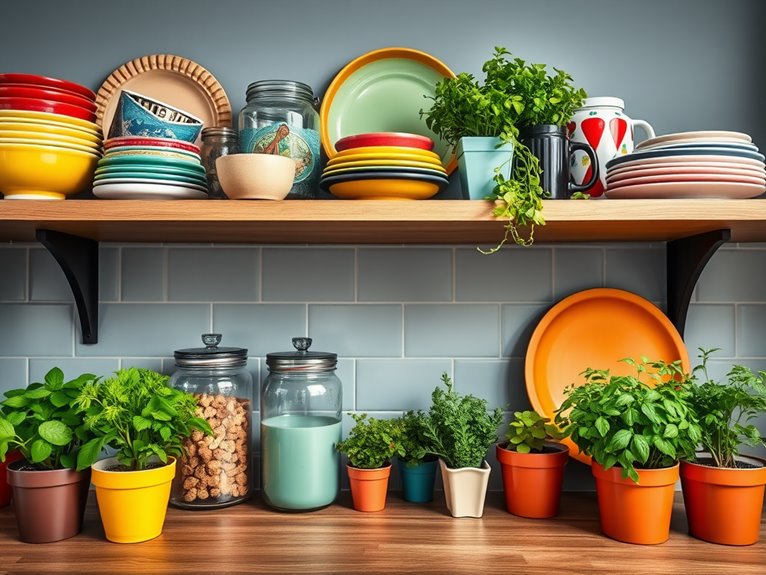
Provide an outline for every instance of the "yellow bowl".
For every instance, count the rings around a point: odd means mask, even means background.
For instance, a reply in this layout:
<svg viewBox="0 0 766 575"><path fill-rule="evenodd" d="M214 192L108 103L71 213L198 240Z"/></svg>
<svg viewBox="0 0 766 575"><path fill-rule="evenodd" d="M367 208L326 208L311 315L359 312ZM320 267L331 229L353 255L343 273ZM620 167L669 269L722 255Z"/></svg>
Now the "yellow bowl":
<svg viewBox="0 0 766 575"><path fill-rule="evenodd" d="M12 138L0 136L0 144L5 144L16 145L14 144L39 146L75 150L91 154L99 158L102 156L100 149L98 149L82 145L65 143L58 141L40 138L36 139Z"/></svg>
<svg viewBox="0 0 766 575"><path fill-rule="evenodd" d="M392 199L405 200L420 200L427 199L438 193L440 188L439 184L423 181L391 178L387 179L357 180L332 184L328 186L331 193L335 196L342 199L369 199L388 200Z"/></svg>
<svg viewBox="0 0 766 575"><path fill-rule="evenodd" d="M0 118L0 130L23 131L30 134L36 133L40 137L44 137L52 135L61 136L78 139L88 143L102 145L102 139L100 135L93 133L89 131L46 123L28 122L12 120Z"/></svg>
<svg viewBox="0 0 766 575"><path fill-rule="evenodd" d="M356 155L387 155L389 156L410 155L437 161L441 164L441 159L436 153L426 150L414 148L398 146L366 146L368 147L354 148L338 152L333 158L341 158Z"/></svg>
<svg viewBox="0 0 766 575"><path fill-rule="evenodd" d="M82 119L64 115L37 111L8 109L6 110L0 110L0 119L10 118L27 120L32 121L41 121L53 123L55 125L61 124L69 127L83 129L97 134L101 134L101 128L97 124Z"/></svg>
<svg viewBox="0 0 766 575"><path fill-rule="evenodd" d="M368 167L373 168L377 166L390 166L413 167L433 169L446 174L445 170L441 165L429 162L406 160L382 159L368 159L370 160L348 161L329 161L324 171L353 167Z"/></svg>
<svg viewBox="0 0 766 575"><path fill-rule="evenodd" d="M337 156L332 159L328 160L327 166L343 163L358 161L374 161L383 160L406 161L413 161L431 164L435 166L442 167L441 159L414 154L374 153L358 153L344 156Z"/></svg>
<svg viewBox="0 0 766 575"><path fill-rule="evenodd" d="M84 147L93 150L101 150L101 143L88 141L83 139L51 133L41 132L32 132L24 130L11 130L7 129L0 123L0 139L4 139L8 138L26 140L36 143L50 146L49 142L58 145L71 145L77 147Z"/></svg>
<svg viewBox="0 0 766 575"><path fill-rule="evenodd" d="M0 144L0 191L4 194L6 199L63 199L69 195L73 195L84 190L90 186L98 159L96 155L66 148L25 144Z"/></svg>

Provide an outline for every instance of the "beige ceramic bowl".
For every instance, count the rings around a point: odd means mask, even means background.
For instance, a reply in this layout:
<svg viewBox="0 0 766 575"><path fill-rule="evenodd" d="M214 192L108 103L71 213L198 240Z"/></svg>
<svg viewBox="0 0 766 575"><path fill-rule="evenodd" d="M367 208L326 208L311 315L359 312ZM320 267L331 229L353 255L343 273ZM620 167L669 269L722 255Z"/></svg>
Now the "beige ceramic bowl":
<svg viewBox="0 0 766 575"><path fill-rule="evenodd" d="M292 159L276 155L252 153L244 153L223 156L216 159L216 169L219 181L224 192L229 199L257 199L280 200L285 198L292 188L296 167L296 163Z"/></svg>

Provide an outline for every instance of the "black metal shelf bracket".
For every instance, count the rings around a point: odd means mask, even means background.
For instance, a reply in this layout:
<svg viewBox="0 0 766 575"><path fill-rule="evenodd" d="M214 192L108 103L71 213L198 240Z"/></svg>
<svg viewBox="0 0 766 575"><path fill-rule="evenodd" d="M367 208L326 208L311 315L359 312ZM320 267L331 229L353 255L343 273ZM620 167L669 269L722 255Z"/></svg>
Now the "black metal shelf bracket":
<svg viewBox="0 0 766 575"><path fill-rule="evenodd" d="M730 240L731 234L730 229L720 229L667 242L666 261L668 312L668 316L683 338L689 304L696 284L707 263L720 246Z"/></svg>
<svg viewBox="0 0 766 575"><path fill-rule="evenodd" d="M49 252L55 259L64 273L72 291L80 320L82 335L82 343L87 344L96 344L98 340L98 322L99 274L98 241L51 230L39 229L36 233L36 238Z"/></svg>

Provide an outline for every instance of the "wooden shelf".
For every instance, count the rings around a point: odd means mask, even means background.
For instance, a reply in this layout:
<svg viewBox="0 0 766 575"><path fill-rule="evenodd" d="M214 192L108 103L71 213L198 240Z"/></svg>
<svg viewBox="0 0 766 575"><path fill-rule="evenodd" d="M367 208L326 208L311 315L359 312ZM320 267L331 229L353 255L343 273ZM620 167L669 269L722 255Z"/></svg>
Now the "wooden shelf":
<svg viewBox="0 0 766 575"><path fill-rule="evenodd" d="M35 241L35 230L42 229L63 232L98 241L123 242L187 242L321 244L353 243L374 244L496 244L503 235L503 224L491 216L489 203L480 201L353 201L327 200L264 202L192 200L159 202L133 201L68 200L61 202L5 201L0 202L0 241ZM682 238L717 229L731 229L731 242L766 241L766 200L592 200L588 201L546 201L544 211L548 225L536 229L536 241L542 242L664 241Z"/></svg>

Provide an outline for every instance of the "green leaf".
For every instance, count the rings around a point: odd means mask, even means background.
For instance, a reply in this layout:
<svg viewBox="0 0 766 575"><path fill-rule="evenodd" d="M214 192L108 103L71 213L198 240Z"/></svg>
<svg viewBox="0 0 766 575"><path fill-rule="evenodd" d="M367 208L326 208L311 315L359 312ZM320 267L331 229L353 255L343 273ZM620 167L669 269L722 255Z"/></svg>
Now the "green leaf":
<svg viewBox="0 0 766 575"><path fill-rule="evenodd" d="M57 367L53 367L45 376L45 382L56 389L60 389L60 387L64 381L64 375L61 369Z"/></svg>
<svg viewBox="0 0 766 575"><path fill-rule="evenodd" d="M45 441L53 445L60 446L64 446L70 443L73 437L73 431L61 421L53 420L44 422L38 427L38 433Z"/></svg>
<svg viewBox="0 0 766 575"><path fill-rule="evenodd" d="M150 420L140 416L136 415L137 416L133 416L132 423L135 430L139 432L149 428L153 424Z"/></svg>
<svg viewBox="0 0 766 575"><path fill-rule="evenodd" d="M74 468L76 464L76 460L73 454L69 453L64 453L66 454L62 454L60 460L62 468L70 469Z"/></svg>
<svg viewBox="0 0 766 575"><path fill-rule="evenodd" d="M168 441L170 438L172 434L172 432L170 428L166 426L162 426L159 430L160 435L164 441Z"/></svg>
<svg viewBox="0 0 766 575"><path fill-rule="evenodd" d="M624 393L617 397L615 404L618 407L623 407L631 404L636 400L630 393Z"/></svg>
<svg viewBox="0 0 766 575"><path fill-rule="evenodd" d="M599 416L595 422L595 426L599 433L601 437L605 437L609 430L610 426L607 420L603 417Z"/></svg>
<svg viewBox="0 0 766 575"><path fill-rule="evenodd" d="M640 435L634 435L631 444L631 448L637 459L640 463L644 464L648 460L650 452L650 447L648 442L644 436Z"/></svg>
<svg viewBox="0 0 766 575"><path fill-rule="evenodd" d="M607 445L607 450L611 452L616 452L625 449L630 442L633 435L632 430L622 429L614 434Z"/></svg>
<svg viewBox="0 0 766 575"><path fill-rule="evenodd" d="M654 446L662 453L666 455L671 458L676 459L676 450L672 443L669 442L662 438L657 437L654 441Z"/></svg>
<svg viewBox="0 0 766 575"><path fill-rule="evenodd" d="M26 420L26 414L23 412L13 412L8 414L7 418L8 422L14 426L18 426Z"/></svg>
<svg viewBox="0 0 766 575"><path fill-rule="evenodd" d="M530 453L531 449L528 445L524 444L521 444L517 446L516 451L523 454Z"/></svg>
<svg viewBox="0 0 766 575"><path fill-rule="evenodd" d="M40 399L45 398L51 395L51 391L43 388L34 389L27 391L23 396L28 399Z"/></svg>
<svg viewBox="0 0 766 575"><path fill-rule="evenodd" d="M15 430L13 424L9 421L0 417L0 438L9 438L15 436Z"/></svg>
<svg viewBox="0 0 766 575"><path fill-rule="evenodd" d="M671 423L666 426L663 434L663 438L668 439L676 438L679 434L679 430L676 425Z"/></svg>
<svg viewBox="0 0 766 575"><path fill-rule="evenodd" d="M50 400L52 404L56 407L62 407L69 404L71 398L64 392L60 391L56 391L51 394Z"/></svg>
<svg viewBox="0 0 766 575"><path fill-rule="evenodd" d="M657 414L654 405L645 403L641 405L641 410L648 419L653 423L660 423L660 419Z"/></svg>
<svg viewBox="0 0 766 575"><path fill-rule="evenodd" d="M98 459L103 449L107 437L96 437L84 444L80 449L77 458L77 465L76 470L81 471L93 465Z"/></svg>
<svg viewBox="0 0 766 575"><path fill-rule="evenodd" d="M9 398L2 402L2 405L11 408L20 408L24 407L28 405L28 401L25 397L21 395L17 395Z"/></svg>
<svg viewBox="0 0 766 575"><path fill-rule="evenodd" d="M37 439L31 444L30 454L31 458L30 463L40 463L46 460L52 454L52 445L43 439Z"/></svg>

